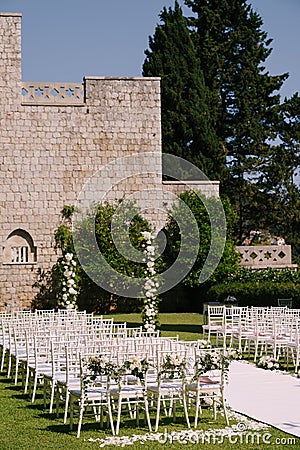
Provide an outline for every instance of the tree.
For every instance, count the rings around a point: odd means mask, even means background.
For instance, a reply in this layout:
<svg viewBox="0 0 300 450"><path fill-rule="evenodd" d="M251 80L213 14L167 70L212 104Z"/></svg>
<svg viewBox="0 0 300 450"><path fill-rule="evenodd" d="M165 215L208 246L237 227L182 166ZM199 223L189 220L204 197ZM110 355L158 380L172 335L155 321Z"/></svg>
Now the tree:
<svg viewBox="0 0 300 450"><path fill-rule="evenodd" d="M278 128L278 143L274 146L272 158L266 163L258 180L257 187L259 194L264 200L269 199L269 201L261 201L261 209L265 209L265 221L270 229L275 229L277 233L283 235L288 243L294 243L294 249L299 256L300 248L300 237L299 233L300 217L299 213L300 203L299 180L298 174L300 165L300 99L297 93L289 99L285 99L281 107L281 118Z"/></svg>
<svg viewBox="0 0 300 450"><path fill-rule="evenodd" d="M270 46L272 40L267 38L267 33L261 30L263 22L259 16L245 0L185 0L186 5L190 7L194 14L189 23L206 84L210 93L210 111L217 135L227 149L227 162L230 172L229 179L223 180L223 188L229 195L239 217L238 238L242 238L245 225L245 212L249 205L247 199L253 183L260 177L265 165L273 156L275 149L269 142L276 137L280 115L280 99L278 92L288 74L270 76L263 65L272 50Z"/></svg>
<svg viewBox="0 0 300 450"><path fill-rule="evenodd" d="M95 208L84 215L81 220L76 222L72 231L71 218L75 208L65 206L62 212L64 220L55 233L56 246L63 255L53 267L49 273L40 273L40 278L36 286L39 290L34 301L34 307L57 307L62 298L63 292L65 256L71 253L76 263L76 268L79 291L77 302L80 309L102 314L107 313L112 309L118 309L125 312L141 310L142 305L141 298L135 299L113 293L104 287L109 284L114 287L114 291L122 290L123 286L119 286L120 280L117 274L123 274L129 277L134 283L134 278L145 278L145 263L136 261L134 254L137 250L143 259L144 245L143 231L150 232L150 227L147 221L138 214L138 209L128 201L124 208L119 208L120 203L111 204L106 202L95 206ZM96 240L97 249L111 268L115 270L115 275L103 268L100 259L92 255L93 240ZM112 220L117 236L112 234Z"/></svg>
<svg viewBox="0 0 300 450"><path fill-rule="evenodd" d="M204 79L195 47L188 28L188 22L183 13L176 0L174 10L164 8L160 14L161 24L157 26L153 37L149 38L149 49L145 51L146 57L143 66L143 76L161 76L162 102L162 133L163 151L184 158L197 166L211 179L219 178L224 169L225 157L224 151L220 147L217 137L211 125L210 113L207 104L208 93L204 83ZM189 174L185 174L185 178L189 178Z"/></svg>
<svg viewBox="0 0 300 450"><path fill-rule="evenodd" d="M220 260L216 268L205 282L204 288L206 289L213 283L220 282L230 274L234 274L238 269L239 256L235 249L235 246L231 238L232 230L236 217L232 210L228 198L224 196L221 200L213 197L205 198L193 192L188 191L181 194L179 197L182 201L173 205L170 212L170 217L166 225L165 229L168 240L168 246L165 255L166 265L170 266L176 259L181 249L181 263L184 267L189 264L188 258L191 253L191 247L197 248L198 253L194 264L187 276L183 280L183 284L192 287L197 287L201 285L199 278L212 246L212 227L214 227L215 238L213 251L213 255ZM188 232L185 232L185 242L182 241L182 233L173 217L180 218L181 223L185 222L186 213L184 205L187 205L195 220L199 231L199 239L195 240L193 236L188 236ZM223 222L219 218L225 213L227 230L224 243L224 231L219 224Z"/></svg>
<svg viewBox="0 0 300 450"><path fill-rule="evenodd" d="M252 202L258 191L257 184L266 171L270 161L281 155L279 147L273 145L278 135L281 118L281 109L279 91L288 74L272 76L266 70L264 65L272 50L270 46L272 41L262 29L263 22L260 17L245 0L185 0L184 4L192 9L190 18L185 18L176 0L174 10L164 8L160 16L162 22L155 30L154 37L149 39L150 49L146 51L146 58L143 68L143 75L162 76L162 136L163 150L175 154L191 161L201 169L211 178L216 176L221 182L221 190L229 195L234 208L238 215L238 225L236 229L237 240L241 240L251 223L255 222L257 217L249 217ZM189 86L196 86L196 96L190 95ZM197 140L194 124L205 124L198 128L199 134ZM202 111L207 119L206 123L200 120ZM272 196L267 194L267 203L272 201Z"/></svg>

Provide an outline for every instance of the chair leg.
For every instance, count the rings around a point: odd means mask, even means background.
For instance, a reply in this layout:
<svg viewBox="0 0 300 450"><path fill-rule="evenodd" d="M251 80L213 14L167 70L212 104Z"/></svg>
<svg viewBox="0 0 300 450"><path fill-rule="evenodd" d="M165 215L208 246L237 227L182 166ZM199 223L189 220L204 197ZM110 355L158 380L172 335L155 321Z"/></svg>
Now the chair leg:
<svg viewBox="0 0 300 450"><path fill-rule="evenodd" d="M145 394L144 402L145 408L145 410L146 418L149 430L151 432L152 430L150 418L149 409L147 394Z"/></svg>
<svg viewBox="0 0 300 450"><path fill-rule="evenodd" d="M197 426L199 414L200 402L200 397L198 393L196 395L196 407L195 416L194 427L196 428Z"/></svg>
<svg viewBox="0 0 300 450"><path fill-rule="evenodd" d="M184 392L183 398L183 402L184 412L188 428L190 428L190 423L188 413L187 402L186 398L186 394Z"/></svg>
<svg viewBox="0 0 300 450"><path fill-rule="evenodd" d="M77 433L77 438L81 437L80 436L81 429L82 425L83 417L85 406L83 401L81 399L80 404L80 408L78 424Z"/></svg>
<svg viewBox="0 0 300 450"><path fill-rule="evenodd" d="M64 412L64 418L63 422L65 425L67 421L68 411L69 403L70 393L68 389L66 389L65 407Z"/></svg>
<svg viewBox="0 0 300 450"><path fill-rule="evenodd" d="M160 410L161 396L162 395L158 395L157 402L157 408L156 417L155 428L155 432L157 432L159 423Z"/></svg>
<svg viewBox="0 0 300 450"><path fill-rule="evenodd" d="M116 428L115 432L117 436L119 434L119 430L121 417L122 401L122 400L120 396L118 403L117 420L116 424Z"/></svg>

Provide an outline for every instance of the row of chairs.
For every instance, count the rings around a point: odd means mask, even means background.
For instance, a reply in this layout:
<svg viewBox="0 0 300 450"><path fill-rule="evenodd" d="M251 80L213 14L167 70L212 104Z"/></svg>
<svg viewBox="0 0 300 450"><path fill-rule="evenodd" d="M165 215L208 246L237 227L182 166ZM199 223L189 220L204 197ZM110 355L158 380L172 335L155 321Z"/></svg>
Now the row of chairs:
<svg viewBox="0 0 300 450"><path fill-rule="evenodd" d="M201 341L190 343L182 342L177 338L161 338L158 332L153 333L145 332L139 327L132 329L123 324L116 324L112 321L83 314L54 314L52 311L48 313L2 315L1 320L1 331L2 369L6 368L8 377L13 377L15 384L21 379L24 392L28 392L32 402L35 401L37 389L41 386L44 400L44 405L52 414L54 407L58 417L62 407L64 424L70 416L70 428L73 428L75 411L79 414L77 436L80 436L83 418L90 406L96 420L102 424L105 415L109 421L112 432L118 435L122 415L126 406L131 417L139 418L139 409L143 409L149 430L152 429L148 411L152 408L156 409L155 430L157 430L162 412L168 415L176 415L176 407L178 403L183 407L186 423L190 426L189 418L192 403L196 404L195 426L197 426L199 411L201 412L201 399L210 397L216 414L216 402L220 400L226 412L223 394L223 378L217 370L195 380L197 352L203 351ZM117 380L110 377L97 377L92 384L86 382L89 372L85 362L100 355L106 355L109 361L114 361L118 367L130 358L147 359L149 369L143 383L129 371ZM186 362L184 376L172 375L168 370L162 371L166 358L175 355Z"/></svg>
<svg viewBox="0 0 300 450"><path fill-rule="evenodd" d="M296 373L299 367L300 349L300 309L290 309L286 307L249 307L227 306L214 306L208 305L208 323L203 326L203 335L210 343L213 337L218 345L234 347L235 346L244 351L248 349L248 354L254 349L254 362L259 356L266 355L271 355L274 359L278 359L281 355L285 356L287 366L291 360Z"/></svg>
<svg viewBox="0 0 300 450"><path fill-rule="evenodd" d="M105 413L113 434L119 434L121 417L124 413L125 406L131 418L135 418L138 424L139 418L139 411L143 411L145 421L150 431L152 431L150 416L150 410L155 409L155 421L154 430L157 431L162 414L176 420L176 413L178 403L183 409L184 417L188 428L190 428L190 415L194 414L194 426L197 427L199 415L202 411L202 401L211 402L213 409L213 415L216 419L218 403L222 406L227 424L229 423L224 396L224 375L221 370L213 370L197 376L197 351L193 347L193 364L188 364L188 353L190 353L191 347L174 352L158 350L155 360L149 363L149 369L145 372L143 380L132 374L132 370L123 371L116 381L108 376L96 377L93 382L85 384L86 375L90 372L84 370L84 363L87 357L81 359L80 389L70 389L70 426L72 430L75 409L79 407L79 416L77 432L79 438L84 414L89 406L93 409L95 419L102 423L102 418ZM137 355L124 354L122 358L133 362L147 359L147 355L141 354ZM177 372L170 368L169 363L172 359L176 360L178 370ZM113 355L105 355L110 362L115 360ZM116 419L114 427L113 415L116 411ZM218 349L213 351L219 354L222 350Z"/></svg>

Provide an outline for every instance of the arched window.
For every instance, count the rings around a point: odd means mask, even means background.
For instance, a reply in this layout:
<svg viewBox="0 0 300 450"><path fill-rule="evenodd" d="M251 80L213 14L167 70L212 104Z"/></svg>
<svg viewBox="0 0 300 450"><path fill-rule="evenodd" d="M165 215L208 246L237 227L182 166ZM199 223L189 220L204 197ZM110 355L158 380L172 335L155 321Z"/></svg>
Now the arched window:
<svg viewBox="0 0 300 450"><path fill-rule="evenodd" d="M3 264L31 264L36 262L36 257L37 255L36 248L34 245L33 240L29 233L22 229L18 229L10 233L6 241L3 253Z"/></svg>

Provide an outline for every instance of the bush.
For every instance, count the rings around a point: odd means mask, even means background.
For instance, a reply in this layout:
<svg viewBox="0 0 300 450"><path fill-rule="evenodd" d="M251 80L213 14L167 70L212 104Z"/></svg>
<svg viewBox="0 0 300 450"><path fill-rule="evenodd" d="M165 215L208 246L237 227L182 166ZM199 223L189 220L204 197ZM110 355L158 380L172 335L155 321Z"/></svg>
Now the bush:
<svg viewBox="0 0 300 450"><path fill-rule="evenodd" d="M293 307L298 308L300 307L300 284L289 281L285 282L257 281L235 281L231 283L224 283L212 286L207 292L206 297L206 301L212 301L223 302L228 295L234 296L238 301L239 306L277 306L277 302L278 298L293 298Z"/></svg>

